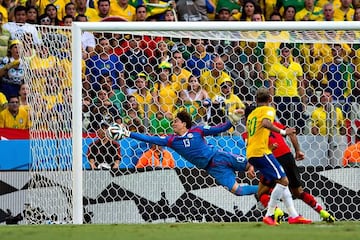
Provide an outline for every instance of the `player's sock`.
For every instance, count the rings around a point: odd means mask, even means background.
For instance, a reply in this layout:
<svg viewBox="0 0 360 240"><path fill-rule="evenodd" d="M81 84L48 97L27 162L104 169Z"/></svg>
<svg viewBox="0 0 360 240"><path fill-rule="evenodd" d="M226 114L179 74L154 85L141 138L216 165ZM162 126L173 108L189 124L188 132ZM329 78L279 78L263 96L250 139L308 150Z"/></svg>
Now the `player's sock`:
<svg viewBox="0 0 360 240"><path fill-rule="evenodd" d="M283 191L283 195L282 198L290 216L290 217L294 218L298 216L300 216L299 215L296 210L294 206L294 202L293 201L292 196L288 187L285 187L287 188Z"/></svg>
<svg viewBox="0 0 360 240"><path fill-rule="evenodd" d="M244 186L240 186L236 189L235 194L235 195L239 196L248 195L256 194L258 190L258 185L242 185Z"/></svg>
<svg viewBox="0 0 360 240"><path fill-rule="evenodd" d="M265 193L261 195L259 199L259 200L261 203L265 208L267 207L270 200L270 195L266 193Z"/></svg>
<svg viewBox="0 0 360 240"><path fill-rule="evenodd" d="M280 184L276 184L270 196L270 199L268 203L268 209L266 213L266 216L270 216L274 214L274 211L277 205L278 201L282 198L283 194L284 191L287 187Z"/></svg>
<svg viewBox="0 0 360 240"><path fill-rule="evenodd" d="M301 193L299 198L308 205L312 207L313 209L319 213L323 209L321 205L319 204L318 203L314 197L314 196L306 192L303 192Z"/></svg>

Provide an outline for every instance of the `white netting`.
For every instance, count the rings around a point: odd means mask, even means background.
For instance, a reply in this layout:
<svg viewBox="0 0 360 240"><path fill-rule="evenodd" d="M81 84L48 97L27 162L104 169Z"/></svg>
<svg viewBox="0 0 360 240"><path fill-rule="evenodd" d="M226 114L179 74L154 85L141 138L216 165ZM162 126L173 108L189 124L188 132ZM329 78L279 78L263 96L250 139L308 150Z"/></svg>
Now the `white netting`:
<svg viewBox="0 0 360 240"><path fill-rule="evenodd" d="M354 210L355 186L348 186L347 177L357 177L356 169L340 169L342 154L356 127L358 95L359 86L355 84L359 68L359 31L337 31L176 31L172 32L144 31L131 32L125 31L83 32L83 37L94 40L95 45L83 43L82 79L73 79L82 82L82 126L75 126L83 129L83 197L85 222L102 223L121 223L168 221L258 221L262 217L253 196L236 197L216 184L206 173L195 168L170 149L173 159L159 168L152 165L153 159L140 163L139 157L152 146L130 139L125 139L105 149L97 138L102 136L106 124L117 122L126 124L130 130L153 134L166 134L172 132L171 125L172 115L181 109L187 109L197 123L213 125L223 122L225 113L253 102L256 89L261 86L269 86L272 75L283 79L281 71L271 67L279 62L281 42L292 51L292 61L297 62L303 71L302 97L293 102L282 96L274 102L284 110L278 114L279 120L299 129L299 140L307 159L299 163L306 190L312 192L320 203L330 210L339 219L358 219L359 213ZM30 91L29 101L31 106L31 181L29 194L28 221L40 223L52 217L54 221L69 222L72 218L72 147L71 116L78 113L72 111L71 46L71 33L69 28L37 26L42 44L33 44L29 35L19 36L22 41L22 58ZM341 101L329 105L342 107L343 119L316 119L312 114L320 102L320 93L340 74L342 82L337 88L350 101L348 105ZM209 142L227 151L239 153L245 149L240 135L245 128L240 124L236 129L215 137L207 138ZM302 202L296 201L297 207L304 216L317 220L319 216ZM322 71L323 66L330 62L342 66L329 75ZM258 179L251 181L239 172L239 181L243 184L256 184ZM227 83L234 93L228 100L225 91L220 87ZM207 92L191 90L195 80ZM324 112L326 116L332 116L334 107ZM321 132L322 126L332 132ZM336 47L339 55L331 55Z"/></svg>

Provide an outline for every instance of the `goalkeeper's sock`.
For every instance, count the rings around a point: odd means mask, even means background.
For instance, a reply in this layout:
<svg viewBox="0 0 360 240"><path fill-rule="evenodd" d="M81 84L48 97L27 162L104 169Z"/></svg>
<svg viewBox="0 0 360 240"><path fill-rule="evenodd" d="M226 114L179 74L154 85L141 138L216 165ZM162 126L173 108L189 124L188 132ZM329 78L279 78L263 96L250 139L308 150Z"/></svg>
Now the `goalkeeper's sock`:
<svg viewBox="0 0 360 240"><path fill-rule="evenodd" d="M248 185L246 186L239 186L234 193L234 194L238 196L249 195L256 194L258 190L258 185Z"/></svg>

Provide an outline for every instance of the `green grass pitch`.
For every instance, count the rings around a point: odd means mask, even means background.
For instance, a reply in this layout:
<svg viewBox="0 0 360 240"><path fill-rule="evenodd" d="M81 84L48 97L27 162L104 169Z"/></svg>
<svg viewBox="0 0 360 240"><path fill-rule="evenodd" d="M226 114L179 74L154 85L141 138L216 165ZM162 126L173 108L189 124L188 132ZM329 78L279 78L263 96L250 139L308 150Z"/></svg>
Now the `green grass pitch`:
<svg viewBox="0 0 360 240"><path fill-rule="evenodd" d="M194 223L152 224L122 224L104 225L98 224L76 225L4 225L0 226L0 239L3 240L85 240L112 240L119 239L140 240L171 239L178 240L210 240L216 239L227 240L233 240L237 239L242 240L273 240L315 240L319 239L330 240L343 240L347 239L355 240L360 239L360 221L347 222L343 221L330 224L319 222L309 225L291 225L284 223L275 227L266 225L262 223Z"/></svg>

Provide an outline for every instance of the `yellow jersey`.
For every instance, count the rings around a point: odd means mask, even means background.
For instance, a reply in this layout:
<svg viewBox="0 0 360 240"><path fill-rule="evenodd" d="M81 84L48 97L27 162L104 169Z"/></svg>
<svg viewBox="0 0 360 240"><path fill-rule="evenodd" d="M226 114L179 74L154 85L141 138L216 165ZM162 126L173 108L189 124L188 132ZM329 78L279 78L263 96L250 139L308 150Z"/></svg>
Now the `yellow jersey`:
<svg viewBox="0 0 360 240"><path fill-rule="evenodd" d="M203 72L200 77L200 82L201 84L208 93L208 94L211 99L215 96L217 95L221 95L220 84L220 83L225 81L227 79L231 79L229 75L226 72L222 71L220 76L217 78L216 78L213 76L212 75L211 70L206 70L208 71Z"/></svg>
<svg viewBox="0 0 360 240"><path fill-rule="evenodd" d="M0 112L0 128L4 128L21 129L29 129L30 127L30 121L28 113L24 108L19 107L19 111L17 115L15 117L10 113L8 109L6 109Z"/></svg>
<svg viewBox="0 0 360 240"><path fill-rule="evenodd" d="M261 157L268 154L273 153L269 148L269 140L270 130L262 126L263 119L268 119L273 123L276 115L276 112L274 108L269 106L260 106L255 109L248 117L246 127L248 133L247 146L247 158L256 157Z"/></svg>
<svg viewBox="0 0 360 240"><path fill-rule="evenodd" d="M287 67L278 62L272 65L271 68L269 72L269 77L274 77L276 78L275 83L275 96L285 96L290 97L299 96L298 91L298 77L302 77L303 75L303 71L301 66L298 62L291 61L289 66Z"/></svg>

